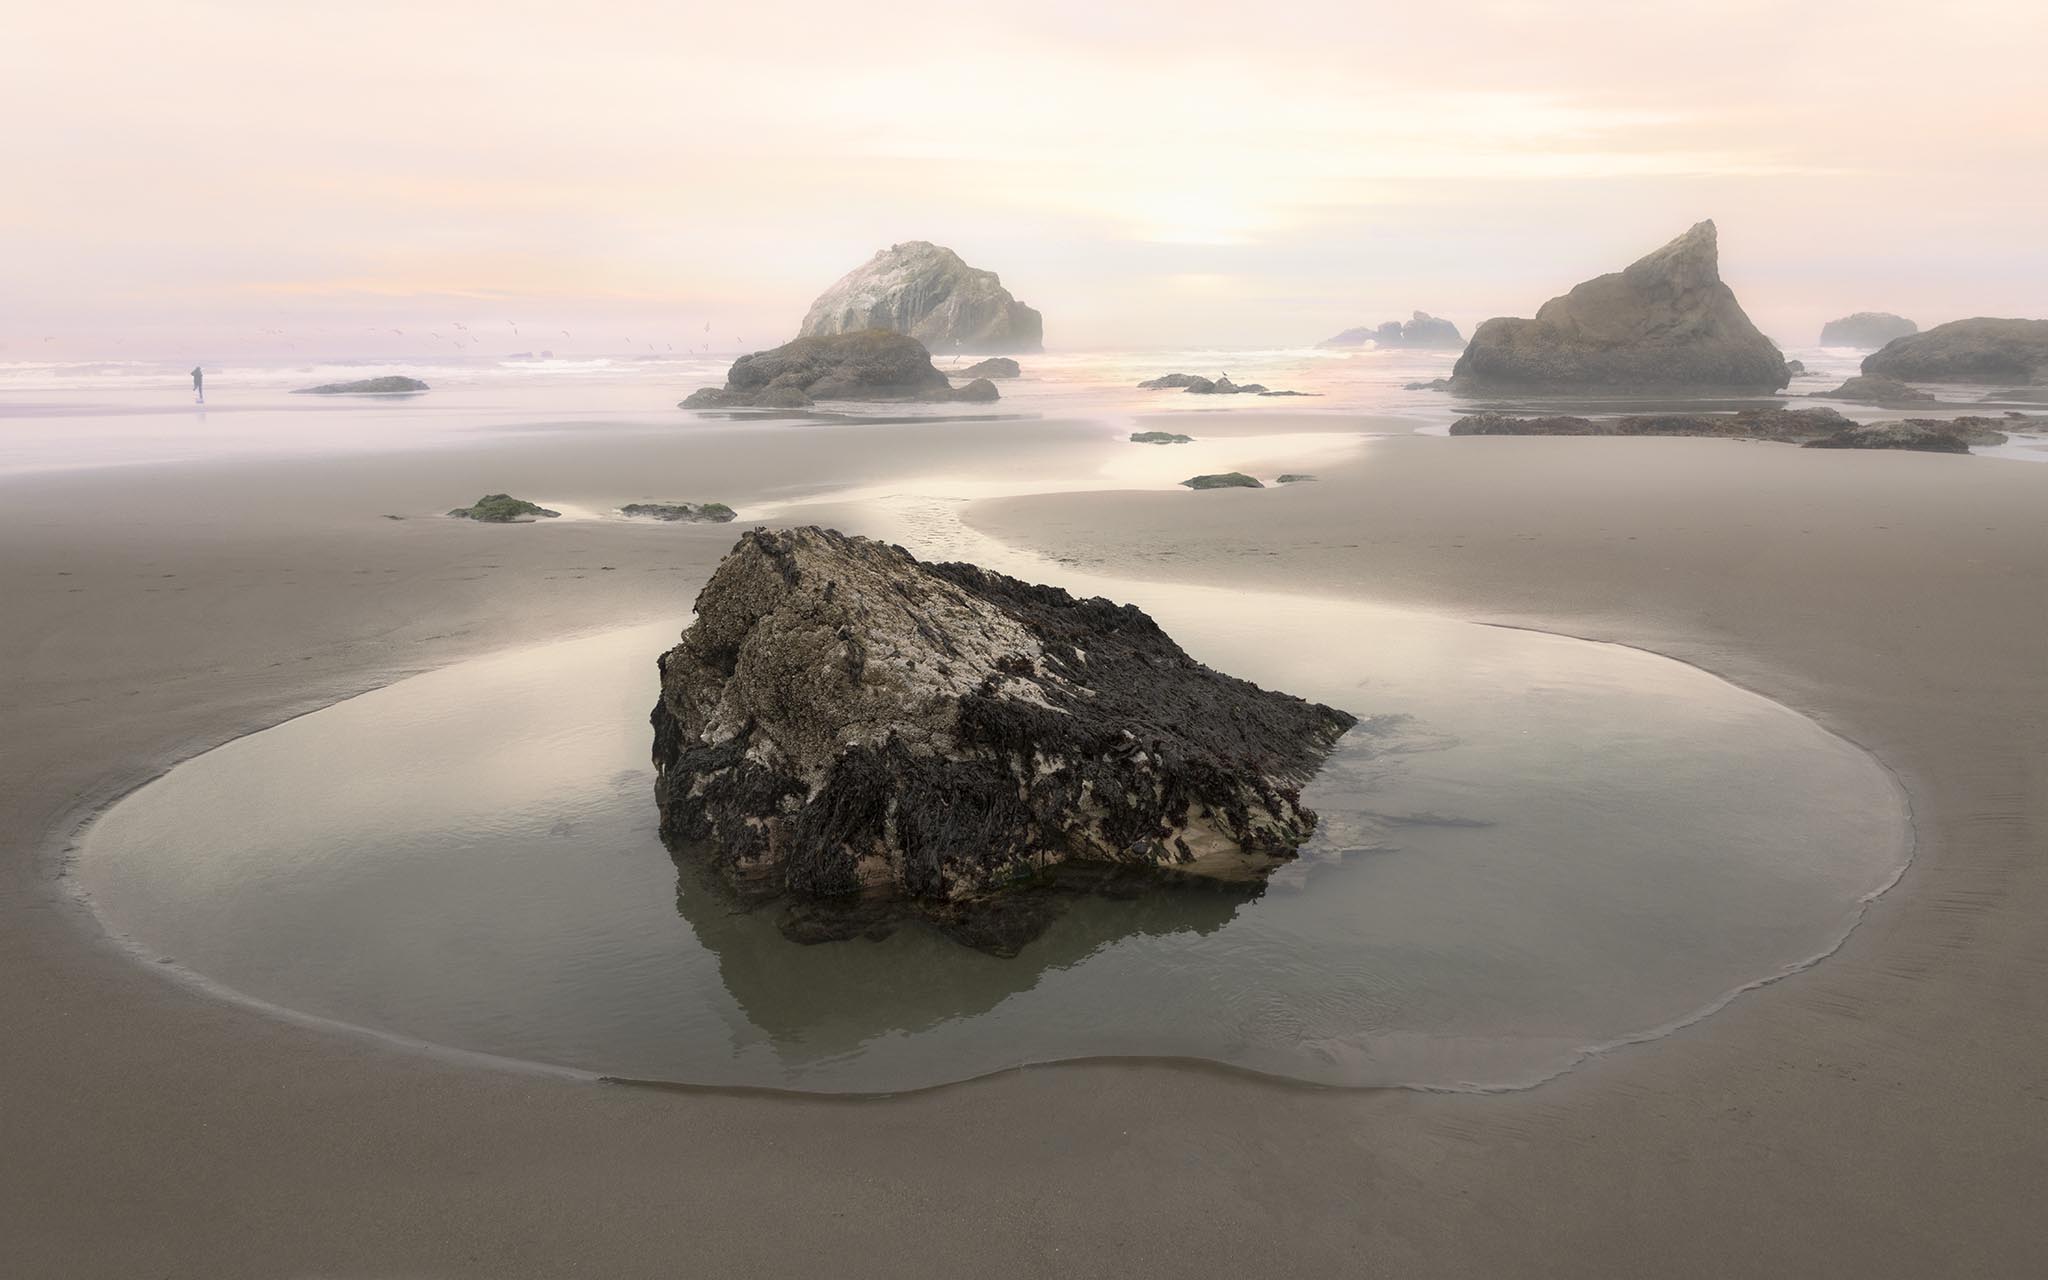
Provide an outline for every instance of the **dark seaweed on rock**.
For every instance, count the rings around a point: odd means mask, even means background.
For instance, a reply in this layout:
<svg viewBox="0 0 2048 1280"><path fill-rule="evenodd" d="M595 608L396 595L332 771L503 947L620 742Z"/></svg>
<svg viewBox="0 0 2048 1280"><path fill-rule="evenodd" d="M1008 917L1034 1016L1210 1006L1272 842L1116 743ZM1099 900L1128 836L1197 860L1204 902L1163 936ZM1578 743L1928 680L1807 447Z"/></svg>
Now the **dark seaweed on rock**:
<svg viewBox="0 0 2048 1280"><path fill-rule="evenodd" d="M977 904L1036 883L1066 863L1100 863L1232 880L1254 879L1297 848L1315 827L1298 794L1353 716L1220 674L1189 658L1143 611L958 564L922 564L900 548L816 528L746 534L699 595L696 622L660 661L663 694L652 715L662 835L677 856L709 860L734 884L775 895L897 901L967 937Z"/></svg>

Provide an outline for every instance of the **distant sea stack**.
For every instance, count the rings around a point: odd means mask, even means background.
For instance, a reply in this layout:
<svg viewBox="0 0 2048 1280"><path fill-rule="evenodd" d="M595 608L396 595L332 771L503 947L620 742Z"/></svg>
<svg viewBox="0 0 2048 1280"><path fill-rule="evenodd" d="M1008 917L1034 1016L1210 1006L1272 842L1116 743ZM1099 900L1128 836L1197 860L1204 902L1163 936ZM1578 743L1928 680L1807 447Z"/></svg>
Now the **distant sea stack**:
<svg viewBox="0 0 2048 1280"><path fill-rule="evenodd" d="M927 564L888 544L812 527L745 533L696 598L694 623L660 660L661 693L651 717L662 838L676 857L716 868L740 892L802 901L891 902L978 946L976 910L1035 887L1063 863L1091 864L1252 883L1293 854L1317 824L1299 795L1354 716L1235 679L1195 662L1140 609L1017 580L966 564Z"/></svg>
<svg viewBox="0 0 2048 1280"><path fill-rule="evenodd" d="M916 338L872 328L854 333L799 338L772 350L744 355L731 366L725 388L701 388L678 406L689 409L742 407L803 408L819 400L995 401L999 390L987 378L977 378L956 390L932 363L929 352Z"/></svg>
<svg viewBox="0 0 2048 1280"><path fill-rule="evenodd" d="M1370 341L1379 349L1427 349L1450 350L1464 348L1465 340L1453 322L1416 310L1409 321L1389 321L1373 327L1364 327L1347 330L1319 344L1323 349L1360 348Z"/></svg>
<svg viewBox="0 0 2048 1280"><path fill-rule="evenodd" d="M1042 352L1042 316L1003 288L996 273L971 267L951 250L922 240L893 245L839 280L813 303L803 322L799 336L824 336L877 328L915 337L930 350L987 353Z"/></svg>
<svg viewBox="0 0 2048 1280"><path fill-rule="evenodd" d="M1862 361L1862 373L1913 382L1982 383L2010 386L2048 385L2048 321L1981 317L1950 322L1916 334L1894 340Z"/></svg>
<svg viewBox="0 0 2048 1280"><path fill-rule="evenodd" d="M1914 321L1891 313L1875 312L1859 312L1829 321L1824 325L1819 338L1819 345L1876 350L1895 339L1915 334L1920 330Z"/></svg>
<svg viewBox="0 0 2048 1280"><path fill-rule="evenodd" d="M406 376L391 375L347 382L325 384L296 390L296 394L407 394L428 391L430 387L424 381Z"/></svg>
<svg viewBox="0 0 2048 1280"><path fill-rule="evenodd" d="M1703 389L1747 393L1776 392L1791 380L1781 353L1752 323L1719 275L1716 227L1709 219L1621 271L1597 277L1544 304L1534 319L1494 318L1482 323L1452 372L1455 391L1587 392Z"/></svg>

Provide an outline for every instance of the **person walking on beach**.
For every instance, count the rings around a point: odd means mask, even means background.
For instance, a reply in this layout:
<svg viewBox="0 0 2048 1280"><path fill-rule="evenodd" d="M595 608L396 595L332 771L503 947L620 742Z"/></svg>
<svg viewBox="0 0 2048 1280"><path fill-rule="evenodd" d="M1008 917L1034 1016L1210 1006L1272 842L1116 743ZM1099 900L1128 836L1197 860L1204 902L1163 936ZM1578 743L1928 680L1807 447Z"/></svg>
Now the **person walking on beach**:
<svg viewBox="0 0 2048 1280"><path fill-rule="evenodd" d="M203 368L196 365L191 372L192 383L195 394L195 403L204 405L203 382Z"/></svg>

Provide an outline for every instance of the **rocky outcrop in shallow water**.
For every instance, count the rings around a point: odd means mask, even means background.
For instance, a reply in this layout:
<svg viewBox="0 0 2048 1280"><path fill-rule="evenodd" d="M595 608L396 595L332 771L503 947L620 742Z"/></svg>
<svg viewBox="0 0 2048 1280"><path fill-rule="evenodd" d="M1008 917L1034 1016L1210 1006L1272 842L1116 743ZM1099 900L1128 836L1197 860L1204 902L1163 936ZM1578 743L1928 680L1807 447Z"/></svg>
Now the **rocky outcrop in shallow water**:
<svg viewBox="0 0 2048 1280"><path fill-rule="evenodd" d="M951 376L967 378L1007 379L1021 376L1021 367L1016 360L1005 357L992 357L960 369L951 371Z"/></svg>
<svg viewBox="0 0 2048 1280"><path fill-rule="evenodd" d="M666 522L683 522L688 523L711 522L718 523L729 522L736 518L736 512L726 504L717 502L701 503L676 502L672 503L629 503L620 508L621 515L629 518L650 519Z"/></svg>
<svg viewBox="0 0 2048 1280"><path fill-rule="evenodd" d="M1920 332L1917 324L1911 320L1891 313L1873 312L1860 312L1829 321L1824 325L1819 337L1819 345L1858 348L1876 350L1896 339Z"/></svg>
<svg viewBox="0 0 2048 1280"><path fill-rule="evenodd" d="M1861 372L1907 381L2009 385L2048 384L2048 321L1981 317L1951 322L1892 342L1864 359Z"/></svg>
<svg viewBox="0 0 2048 1280"><path fill-rule="evenodd" d="M1099 863L1151 873L1254 881L1294 852L1316 825L1298 795L1353 716L1220 674L1192 660L1142 611L958 564L923 564L898 547L815 528L746 533L696 599L696 620L660 662L662 693L652 716L662 836L677 857L710 864L741 891L862 909L826 912L822 937L866 930L868 906L918 913L961 939L1011 951L1042 922L1004 914L1001 899L1066 864ZM811 937L819 914L807 908L791 916L792 931Z"/></svg>
<svg viewBox="0 0 2048 1280"><path fill-rule="evenodd" d="M1883 376L1866 374L1851 377L1838 387L1830 391L1809 393L1816 396L1879 405L1893 405L1935 403L1938 398L1934 394L1914 388L1896 379Z"/></svg>
<svg viewBox="0 0 2048 1280"><path fill-rule="evenodd" d="M1730 392L1771 392L1790 381L1781 352L1751 322L1718 272L1717 234L1713 222L1705 221L1620 272L1599 276L1544 304L1534 319L1496 318L1483 322L1453 369L1453 390L1530 393L1709 389Z"/></svg>
<svg viewBox="0 0 2048 1280"><path fill-rule="evenodd" d="M469 507L453 509L447 513L452 517L491 523L531 522L537 518L558 518L561 513L503 493L484 495Z"/></svg>
<svg viewBox="0 0 2048 1280"><path fill-rule="evenodd" d="M424 381L406 376L389 375L375 378L320 385L296 390L294 394L401 394L423 392L431 389Z"/></svg>
<svg viewBox="0 0 2048 1280"><path fill-rule="evenodd" d="M1599 418L1565 415L1525 417L1491 411L1469 415L1453 423L1449 433L1454 436L1507 435L1642 436L1740 438L1795 442L1824 437L1857 424L1832 409L1820 407L1794 410L1776 408L1747 410L1730 414L1652 414Z"/></svg>
<svg viewBox="0 0 2048 1280"><path fill-rule="evenodd" d="M775 349L742 356L731 368L724 388L702 388L680 403L681 408L803 408L822 400L894 400L991 402L1000 398L995 384L981 377L956 390L932 363L929 352L916 339L879 329L838 335L800 338Z"/></svg>
<svg viewBox="0 0 2048 1280"><path fill-rule="evenodd" d="M1318 344L1322 349L1360 348L1370 341L1378 349L1422 349L1455 350L1465 346L1465 338L1451 321L1416 310L1409 321L1390 321L1377 325L1347 330Z"/></svg>
<svg viewBox="0 0 2048 1280"><path fill-rule="evenodd" d="M1255 478L1242 472L1199 474L1181 482L1182 486L1197 490L1206 490L1228 488L1264 488L1263 484Z"/></svg>
<svg viewBox="0 0 2048 1280"><path fill-rule="evenodd" d="M932 351L1035 352L1042 350L1043 326L1041 313L1017 301L1001 284L997 273L971 267L950 249L922 240L893 245L836 282L812 304L800 328L800 337L827 336L877 328L914 337Z"/></svg>
<svg viewBox="0 0 2048 1280"><path fill-rule="evenodd" d="M1908 420L1856 425L1826 437L1803 443L1805 448L1836 449L1884 449L1966 454L1970 451L1969 443L1960 433L1930 422Z"/></svg>

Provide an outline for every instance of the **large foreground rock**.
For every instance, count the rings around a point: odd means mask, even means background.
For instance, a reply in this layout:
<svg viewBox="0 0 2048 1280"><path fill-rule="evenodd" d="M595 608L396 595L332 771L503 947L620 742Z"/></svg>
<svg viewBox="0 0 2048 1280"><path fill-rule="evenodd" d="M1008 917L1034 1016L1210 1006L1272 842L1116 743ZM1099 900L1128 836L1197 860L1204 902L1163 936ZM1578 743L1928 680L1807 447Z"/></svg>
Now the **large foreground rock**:
<svg viewBox="0 0 2048 1280"><path fill-rule="evenodd" d="M779 896L893 902L950 924L1064 863L1095 863L1224 879L1255 879L1296 850L1316 824L1298 794L1353 716L1220 674L1192 660L1142 611L957 564L923 564L898 547L817 528L746 533L696 599L696 620L660 662L662 694L652 716L662 836L676 855L716 866L735 887Z"/></svg>
<svg viewBox="0 0 2048 1280"><path fill-rule="evenodd" d="M1416 310L1408 322L1390 321L1378 325L1347 330L1319 344L1322 348L1345 348L1362 347L1370 340L1378 349L1459 349L1465 345L1465 339L1453 322Z"/></svg>
<svg viewBox="0 0 2048 1280"><path fill-rule="evenodd" d="M1037 352L1042 350L1042 316L1004 290L996 273L971 267L951 250L922 240L893 245L839 280L813 303L802 324L800 336L824 336L877 328L913 336L933 351Z"/></svg>
<svg viewBox="0 0 2048 1280"><path fill-rule="evenodd" d="M932 363L928 350L916 339L881 329L854 333L800 338L775 349L743 356L730 368L725 388L702 388L680 403L683 408L759 407L801 408L820 400L852 400L993 401L1000 397L993 383L980 377L957 391Z"/></svg>
<svg viewBox="0 0 2048 1280"><path fill-rule="evenodd" d="M1824 325L1819 337L1819 345L1876 350L1898 338L1916 334L1920 330L1914 321L1891 313L1873 312L1859 312L1829 321Z"/></svg>
<svg viewBox="0 0 2048 1280"><path fill-rule="evenodd" d="M1673 390L1768 392L1784 387L1790 378L1780 351L1754 326L1719 275L1716 229L1706 220L1624 270L1595 278L1544 304L1535 319L1495 318L1483 322L1453 370L1454 389L1481 391L1566 392Z"/></svg>
<svg viewBox="0 0 2048 1280"><path fill-rule="evenodd" d="M1921 333L1897 339L1863 360L1862 372L1906 381L2013 385L2048 384L2048 321L1981 317L1947 323Z"/></svg>

